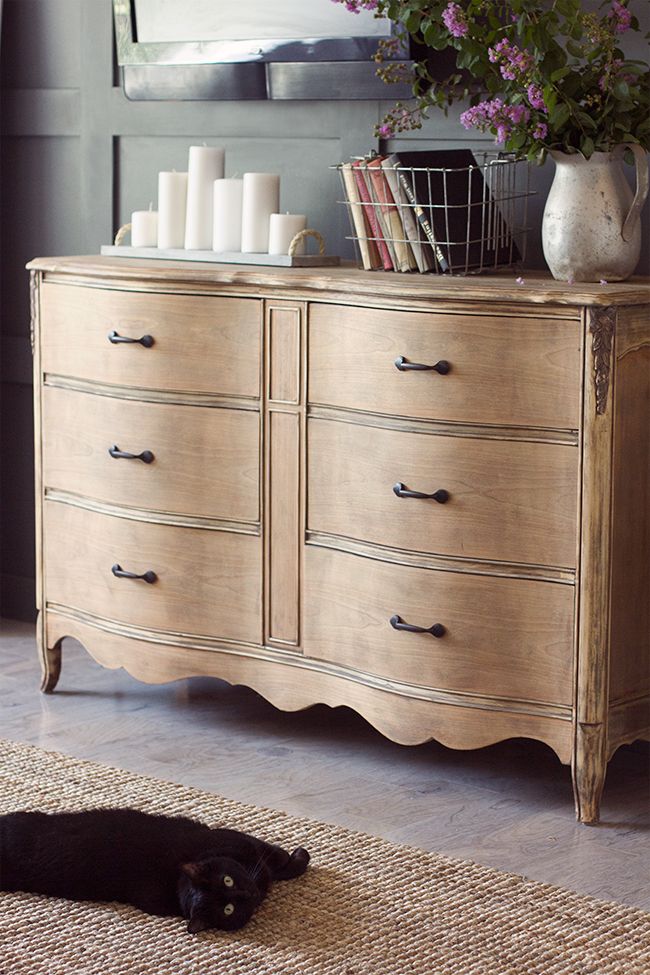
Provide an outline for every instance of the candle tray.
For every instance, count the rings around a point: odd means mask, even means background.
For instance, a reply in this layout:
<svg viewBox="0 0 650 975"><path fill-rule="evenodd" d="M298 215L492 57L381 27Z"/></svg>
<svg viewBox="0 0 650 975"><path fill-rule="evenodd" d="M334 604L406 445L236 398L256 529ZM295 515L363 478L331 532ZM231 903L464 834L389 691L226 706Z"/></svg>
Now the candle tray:
<svg viewBox="0 0 650 975"><path fill-rule="evenodd" d="M215 263L285 267L313 267L338 266L341 262L340 257L335 255L277 255L231 252L220 253L208 250L161 249L150 247L137 247L118 245L102 245L100 253L105 256Z"/></svg>

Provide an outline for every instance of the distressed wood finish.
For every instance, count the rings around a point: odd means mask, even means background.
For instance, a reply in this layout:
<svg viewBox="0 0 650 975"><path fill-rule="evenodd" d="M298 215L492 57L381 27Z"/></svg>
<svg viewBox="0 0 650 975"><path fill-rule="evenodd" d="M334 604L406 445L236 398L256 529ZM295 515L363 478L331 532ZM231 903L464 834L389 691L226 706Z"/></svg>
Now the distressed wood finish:
<svg viewBox="0 0 650 975"><path fill-rule="evenodd" d="M474 748L523 735L545 741L572 770L578 819L596 823L608 759L621 743L650 735L649 615L650 565L650 288L645 281L603 286L570 286L527 274L525 287L499 276L459 279L432 276L364 274L351 268L286 270L88 258L34 261L31 293L35 383L39 644L45 690L51 691L59 678L62 640L78 637L98 661L154 683L202 673L253 686L282 709L297 709L319 701L353 707L393 740L410 745L433 737L453 748ZM118 443L119 447L156 452L156 464L111 460L104 439L122 440L132 432L152 443ZM449 490L449 502L396 498L391 487L399 481L411 490ZM154 347L109 345L106 334L114 327L128 335L155 334ZM397 371L396 356L428 364L447 358L450 373ZM394 614L413 625L444 624L442 637L393 629L389 621ZM155 584L112 576L113 563L135 572L156 571Z"/></svg>
<svg viewBox="0 0 650 975"><path fill-rule="evenodd" d="M572 653L573 593L570 587L526 580L503 579L393 565L374 559L360 560L354 555L309 546L306 553L305 603L311 608L305 619L305 653L310 656L330 660L347 667L415 684L520 701L533 701L570 706L572 697ZM394 630L389 621L396 614L406 623L426 628L440 622L447 630L442 637Z"/></svg>
<svg viewBox="0 0 650 975"><path fill-rule="evenodd" d="M304 350L304 309L300 304L280 303L268 301L265 312L266 367L265 372L265 566L265 637L268 644L287 649L299 649L301 641L300 611L302 565L301 544L304 516L303 494L302 445L304 422L303 354Z"/></svg>
<svg viewBox="0 0 650 975"><path fill-rule="evenodd" d="M618 313L616 341L616 387L614 392L612 546L612 568L609 685L609 701L612 711L608 727L608 755L620 745L637 737L639 729L645 729L645 736L650 738L650 326L647 309L621 308Z"/></svg>
<svg viewBox="0 0 650 975"><path fill-rule="evenodd" d="M227 640L261 643L260 610L261 549L259 537L144 523L83 510L71 505L46 500L44 515L44 570L49 604L65 606L125 623L186 633L213 634ZM116 563L127 571L139 574L152 570L158 578L152 585L142 580L115 577L111 570Z"/></svg>
<svg viewBox="0 0 650 975"><path fill-rule="evenodd" d="M312 459L309 470L308 528L410 550L540 565L576 567L576 533L578 450L572 447L408 433L309 418L308 445ZM398 498L392 489L399 482L408 489L430 494L443 488L450 496L444 504L431 499Z"/></svg>
<svg viewBox="0 0 650 975"><path fill-rule="evenodd" d="M482 315L416 314L316 304L310 311L310 402L384 414L472 423L577 429L579 424L580 331L578 321ZM441 375L434 371L399 371L394 363L402 355L411 363L431 365L443 360L450 364L449 374Z"/></svg>
<svg viewBox="0 0 650 975"><path fill-rule="evenodd" d="M58 489L125 506L137 506L154 511L253 523L259 522L259 418L256 413L234 409L194 407L172 404L129 401L44 385L44 443L43 476L48 488ZM148 449L155 457L149 464L136 459L114 458L108 452L114 446L137 455Z"/></svg>
<svg viewBox="0 0 650 975"><path fill-rule="evenodd" d="M189 390L248 397L259 397L259 377L261 309L259 301L252 299L224 300L220 298L162 294L158 295L133 294L99 289L89 290L46 282L43 286L43 325L42 368L44 372L105 383L166 390ZM121 336L137 339L149 334L155 342L149 349L139 344L112 344L107 337L115 329Z"/></svg>

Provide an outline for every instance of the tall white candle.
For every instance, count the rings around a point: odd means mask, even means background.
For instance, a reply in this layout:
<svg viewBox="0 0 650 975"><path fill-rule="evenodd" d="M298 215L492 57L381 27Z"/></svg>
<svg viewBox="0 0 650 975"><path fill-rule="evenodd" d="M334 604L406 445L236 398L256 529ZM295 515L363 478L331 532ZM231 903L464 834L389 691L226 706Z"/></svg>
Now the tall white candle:
<svg viewBox="0 0 650 975"><path fill-rule="evenodd" d="M158 212L150 209L146 211L137 211L132 213L131 220L131 245L134 247L157 247L158 229Z"/></svg>
<svg viewBox="0 0 650 975"><path fill-rule="evenodd" d="M163 249L182 249L184 246L188 174L184 172L160 172L158 186L158 248Z"/></svg>
<svg viewBox="0 0 650 975"><path fill-rule="evenodd" d="M214 181L224 177L224 168L225 152L222 148L206 146L191 146L189 150L188 180L185 243L185 249L212 249L213 218L213 191Z"/></svg>
<svg viewBox="0 0 650 975"><path fill-rule="evenodd" d="M213 237L212 246L215 252L239 252L241 248L242 206L243 180L236 178L218 179L214 182L213 200L214 204Z"/></svg>
<svg viewBox="0 0 650 975"><path fill-rule="evenodd" d="M288 254L290 244L295 235L306 228L306 215L273 213L270 217L269 242L268 253L272 255ZM301 241L296 250L296 254L304 254L304 242Z"/></svg>
<svg viewBox="0 0 650 975"><path fill-rule="evenodd" d="M270 215L279 211L280 175L263 173L245 173L243 179L242 226L242 241L241 248L243 253L268 253Z"/></svg>

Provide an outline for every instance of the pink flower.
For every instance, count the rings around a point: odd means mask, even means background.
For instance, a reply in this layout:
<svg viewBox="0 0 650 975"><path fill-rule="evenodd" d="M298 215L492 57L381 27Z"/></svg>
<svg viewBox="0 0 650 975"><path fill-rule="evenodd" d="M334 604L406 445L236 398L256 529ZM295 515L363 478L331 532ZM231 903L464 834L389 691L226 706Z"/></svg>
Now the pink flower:
<svg viewBox="0 0 650 975"><path fill-rule="evenodd" d="M533 131L533 138L539 140L545 139L548 133L548 127L545 123L541 122L536 125Z"/></svg>
<svg viewBox="0 0 650 975"><path fill-rule="evenodd" d="M490 129L496 133L496 142L506 142L512 133L513 126L525 124L530 120L530 111L524 104L514 105L506 105L499 97L472 107L461 114L460 121L465 128L478 128L481 132Z"/></svg>
<svg viewBox="0 0 650 975"><path fill-rule="evenodd" d="M518 80L525 81L530 75L534 67L534 58L529 52L523 51L504 38L493 47L488 49L489 60L493 63L499 63L499 69L502 76L505 80Z"/></svg>
<svg viewBox="0 0 650 975"><path fill-rule="evenodd" d="M627 31L631 25L632 15L626 5L617 0L613 0L612 8L608 15L609 19L613 21L613 25L616 33L622 33Z"/></svg>
<svg viewBox="0 0 650 975"><path fill-rule="evenodd" d="M530 84L527 89L527 97L532 108L545 113L548 111L544 99L542 89L534 84Z"/></svg>
<svg viewBox="0 0 650 975"><path fill-rule="evenodd" d="M377 9L379 0L331 0L335 3L343 3L348 11L352 13L359 14L362 9L373 10Z"/></svg>
<svg viewBox="0 0 650 975"><path fill-rule="evenodd" d="M394 134L394 130L389 124L385 123L380 126L377 130L379 137L385 139L392 138Z"/></svg>
<svg viewBox="0 0 650 975"><path fill-rule="evenodd" d="M516 278L516 284L522 286L520 285L525 285L525 279L522 277L520 276Z"/></svg>
<svg viewBox="0 0 650 975"><path fill-rule="evenodd" d="M454 2L450 2L442 13L442 19L450 34L454 37L463 37L467 35L469 28L464 9Z"/></svg>

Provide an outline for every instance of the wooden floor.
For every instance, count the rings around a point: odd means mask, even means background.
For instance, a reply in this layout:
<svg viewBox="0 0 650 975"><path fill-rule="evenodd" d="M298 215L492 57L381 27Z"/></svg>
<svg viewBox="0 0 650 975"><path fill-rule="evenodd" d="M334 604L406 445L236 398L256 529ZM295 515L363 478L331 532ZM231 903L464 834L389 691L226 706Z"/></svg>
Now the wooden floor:
<svg viewBox="0 0 650 975"><path fill-rule="evenodd" d="M62 677L55 694L41 696L32 626L3 620L0 638L0 737L21 741L207 790L224 796L346 826L452 856L465 858L593 895L650 909L650 776L648 750L642 745L620 748L609 768L599 828L575 824L569 772L543 744L515 740L473 752L451 751L435 743L407 748L387 741L352 711L318 706L299 713L280 713L251 690L204 678L159 686L141 685L125 673L101 669L79 645L68 639L64 644Z"/></svg>

